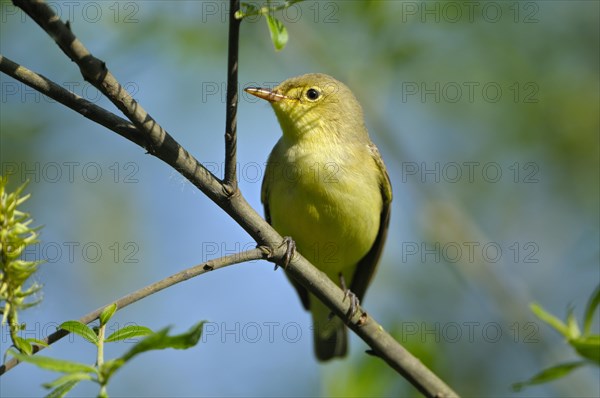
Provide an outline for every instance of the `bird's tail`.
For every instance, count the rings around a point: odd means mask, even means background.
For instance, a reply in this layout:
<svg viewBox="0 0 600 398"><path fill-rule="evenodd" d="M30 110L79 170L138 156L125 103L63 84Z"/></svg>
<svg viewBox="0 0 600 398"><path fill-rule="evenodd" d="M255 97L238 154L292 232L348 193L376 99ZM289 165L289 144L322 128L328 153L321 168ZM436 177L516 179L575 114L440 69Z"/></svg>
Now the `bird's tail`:
<svg viewBox="0 0 600 398"><path fill-rule="evenodd" d="M348 343L347 342L348 338L346 328L341 319L336 316L329 320L331 310L314 297L311 301L311 310L313 321L314 333L314 344L316 357L321 361L326 361L336 357L344 357L347 352Z"/></svg>

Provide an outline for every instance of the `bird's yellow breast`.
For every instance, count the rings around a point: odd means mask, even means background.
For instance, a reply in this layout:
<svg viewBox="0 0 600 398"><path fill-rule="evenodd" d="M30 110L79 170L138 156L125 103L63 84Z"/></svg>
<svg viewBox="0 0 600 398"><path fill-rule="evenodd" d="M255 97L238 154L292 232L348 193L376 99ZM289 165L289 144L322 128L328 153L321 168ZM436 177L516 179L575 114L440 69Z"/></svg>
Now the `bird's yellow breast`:
<svg viewBox="0 0 600 398"><path fill-rule="evenodd" d="M284 236L291 236L295 241L300 252L333 280L338 280L338 274L342 271L349 284L356 264L369 251L378 233L382 206L382 200L379 184L378 170L366 145L358 144L342 150L332 143L323 149L322 143L311 143L320 145L318 152L309 142L286 145L284 141L280 141L271 155L267 169L268 187L266 200L269 208L272 226Z"/></svg>

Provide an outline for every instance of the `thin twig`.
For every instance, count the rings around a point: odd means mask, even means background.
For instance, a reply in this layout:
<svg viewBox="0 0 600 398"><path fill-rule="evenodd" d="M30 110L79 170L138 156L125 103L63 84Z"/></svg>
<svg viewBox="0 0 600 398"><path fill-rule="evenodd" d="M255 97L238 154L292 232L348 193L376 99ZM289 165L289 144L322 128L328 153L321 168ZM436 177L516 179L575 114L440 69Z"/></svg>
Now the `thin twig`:
<svg viewBox="0 0 600 398"><path fill-rule="evenodd" d="M146 142L136 128L132 123L77 95L71 92L42 75L36 73L16 63L0 54L0 70L8 75L77 112L83 116L113 131L143 148Z"/></svg>
<svg viewBox="0 0 600 398"><path fill-rule="evenodd" d="M238 95L238 61L239 33L241 21L235 18L235 13L239 8L240 4L239 0L230 0L229 28L228 53L227 101L226 106L225 158L225 168L224 183L227 193L231 195L238 192L238 184L236 172L237 166L237 117Z"/></svg>
<svg viewBox="0 0 600 398"><path fill-rule="evenodd" d="M208 261L204 263L186 269L131 293L115 301L118 311L142 299L169 287L197 276L205 273L239 263L266 258L266 254L264 250L258 248ZM60 329L51 334L43 340L46 344L50 345L61 339L70 333L64 329ZM85 315L78 320L81 322L87 324L97 319L106 306L114 303L110 303ZM0 376L14 367L20 362L16 358L13 358L0 366ZM45 348L44 346L34 345L34 354Z"/></svg>

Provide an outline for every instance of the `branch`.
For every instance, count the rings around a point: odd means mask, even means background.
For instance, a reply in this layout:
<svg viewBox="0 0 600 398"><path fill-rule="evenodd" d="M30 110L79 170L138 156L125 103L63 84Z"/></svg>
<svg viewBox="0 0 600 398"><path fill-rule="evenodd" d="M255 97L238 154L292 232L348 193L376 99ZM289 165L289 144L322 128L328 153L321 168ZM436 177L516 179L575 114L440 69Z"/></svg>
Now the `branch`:
<svg viewBox="0 0 600 398"><path fill-rule="evenodd" d="M235 14L239 8L239 0L230 0L229 27L228 67L227 92L226 117L225 148L225 159L226 157L225 168L224 184L230 195L238 191L238 185L236 172L237 164L236 156L237 148L237 115L238 93L238 61L239 33L241 21L235 18Z"/></svg>
<svg viewBox="0 0 600 398"><path fill-rule="evenodd" d="M148 285L121 298L115 301L118 311L142 299L169 287L205 273L232 265L253 260L265 259L266 253L263 249L258 248L208 261L184 270L170 276L152 284ZM85 324L87 324L97 319L106 306L114 304L110 303L85 315L78 320ZM42 340L49 345L56 342L69 334L65 329L60 329ZM0 376L14 367L20 362L16 358L12 359L0 366ZM37 353L45 348L44 346L34 345L33 353Z"/></svg>
<svg viewBox="0 0 600 398"><path fill-rule="evenodd" d="M150 154L154 155L177 170L233 218L258 244L270 249L269 261L281 264L285 254L285 247L281 246L282 238L249 204L237 190L232 191L212 174L182 147L144 111L122 87L106 67L105 63L92 56L71 31L42 0L13 0L53 38L64 52L78 65L84 78L108 97L132 122ZM291 259L286 269L287 273L319 298L359 336L370 346L374 354L383 359L423 393L427 396L457 396L455 392L397 342L372 318L360 307L351 319L347 318L350 308L349 300L344 300L344 292L324 274L298 253ZM235 107L228 101L228 108L232 110L227 128L230 136L226 138L228 157L235 153ZM228 58L231 63L228 77L230 81L235 81L237 72L237 56ZM235 182L235 170L230 157L225 162L230 164L225 177ZM228 99L235 100L235 88L228 88ZM230 34L238 36L240 31L230 24ZM238 37L230 37L230 41L238 42Z"/></svg>
<svg viewBox="0 0 600 398"><path fill-rule="evenodd" d="M75 37L68 24L63 23L50 7L42 0L13 0L14 4L22 9L50 36L70 59L77 64L84 79L90 83L105 95L136 127L141 139L145 140L144 148L149 152L172 166L182 174L211 199L219 204L219 200L223 199L222 191L223 187L219 180L175 141L131 96L121 85L108 69L105 63L92 55L83 44Z"/></svg>
<svg viewBox="0 0 600 398"><path fill-rule="evenodd" d="M5 57L0 54L0 70L6 74L77 112L83 116L111 130L138 145L144 148L145 141L132 123L120 117L89 101L84 99L53 82L49 79L26 68Z"/></svg>

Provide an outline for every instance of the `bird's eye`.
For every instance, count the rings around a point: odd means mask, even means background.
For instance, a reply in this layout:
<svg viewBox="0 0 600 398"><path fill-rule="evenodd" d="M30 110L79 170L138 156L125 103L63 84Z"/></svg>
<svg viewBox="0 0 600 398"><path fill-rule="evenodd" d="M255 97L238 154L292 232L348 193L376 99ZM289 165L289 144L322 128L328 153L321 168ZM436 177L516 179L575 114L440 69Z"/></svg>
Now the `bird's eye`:
<svg viewBox="0 0 600 398"><path fill-rule="evenodd" d="M313 88L311 88L306 92L306 96L309 100L313 101L317 100L320 96L320 92L317 90Z"/></svg>

